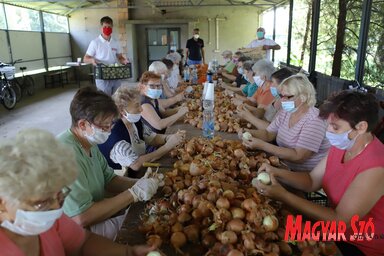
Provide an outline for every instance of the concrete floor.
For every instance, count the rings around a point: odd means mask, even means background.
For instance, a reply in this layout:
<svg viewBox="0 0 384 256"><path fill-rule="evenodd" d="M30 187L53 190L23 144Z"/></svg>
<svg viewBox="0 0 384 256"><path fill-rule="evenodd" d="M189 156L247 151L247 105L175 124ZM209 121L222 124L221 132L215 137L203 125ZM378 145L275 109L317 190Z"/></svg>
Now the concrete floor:
<svg viewBox="0 0 384 256"><path fill-rule="evenodd" d="M71 119L69 112L69 105L74 95L78 89L77 84L67 84L63 88L59 87L46 89L41 89L36 91L35 95L31 96L25 95L13 110L7 111L0 103L0 139L7 138L11 138L22 129L29 128L37 128L46 130L56 135L70 127ZM89 86L91 83L87 81L81 81L81 87Z"/></svg>

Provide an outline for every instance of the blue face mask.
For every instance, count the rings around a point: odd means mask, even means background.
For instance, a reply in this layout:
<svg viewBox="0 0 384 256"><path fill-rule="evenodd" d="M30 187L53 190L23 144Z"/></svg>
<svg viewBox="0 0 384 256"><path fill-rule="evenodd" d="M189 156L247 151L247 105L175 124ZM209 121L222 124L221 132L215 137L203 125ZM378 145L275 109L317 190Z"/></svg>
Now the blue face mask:
<svg viewBox="0 0 384 256"><path fill-rule="evenodd" d="M244 72L243 68L242 67L238 67L240 68L237 68L239 74L243 74Z"/></svg>
<svg viewBox="0 0 384 256"><path fill-rule="evenodd" d="M354 144L358 136L351 140L348 138L348 134L352 131L352 129L343 133L339 134L332 133L327 131L326 134L326 136L329 141L331 145L343 150L350 149Z"/></svg>
<svg viewBox="0 0 384 256"><path fill-rule="evenodd" d="M294 101L283 101L281 102L282 108L283 110L291 113L295 112L298 109L295 106L295 105Z"/></svg>
<svg viewBox="0 0 384 256"><path fill-rule="evenodd" d="M279 96L278 91L276 87L270 87L270 91L273 97L278 98L279 98Z"/></svg>
<svg viewBox="0 0 384 256"><path fill-rule="evenodd" d="M260 31L257 32L257 37L258 39L262 39L264 36L264 32Z"/></svg>
<svg viewBox="0 0 384 256"><path fill-rule="evenodd" d="M153 99L159 99L162 94L162 89L154 89L148 88L147 91L147 96Z"/></svg>

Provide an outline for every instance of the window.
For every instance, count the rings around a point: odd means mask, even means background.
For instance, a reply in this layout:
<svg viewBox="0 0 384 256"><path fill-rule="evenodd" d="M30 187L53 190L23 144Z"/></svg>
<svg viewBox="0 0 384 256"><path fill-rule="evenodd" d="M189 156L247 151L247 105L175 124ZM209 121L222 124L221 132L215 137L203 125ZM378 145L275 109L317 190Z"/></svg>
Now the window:
<svg viewBox="0 0 384 256"><path fill-rule="evenodd" d="M67 17L53 14L43 12L44 31L47 32L58 32L69 33L68 25L68 21Z"/></svg>
<svg viewBox="0 0 384 256"><path fill-rule="evenodd" d="M308 70L309 62L309 53L310 49L311 33L312 1L306 0L294 0L293 7L292 28L291 45L290 60L290 64L295 66L302 67L306 70Z"/></svg>
<svg viewBox="0 0 384 256"><path fill-rule="evenodd" d="M384 84L384 25L383 21L384 13L384 2L377 0L372 2L371 18L368 36L367 50L365 60L364 84L368 85L375 86L379 84Z"/></svg>
<svg viewBox="0 0 384 256"><path fill-rule="evenodd" d="M39 12L34 10L18 7L6 4L5 6L5 10L7 17L8 29L11 30L37 31L41 31L39 15Z"/></svg>
<svg viewBox="0 0 384 256"><path fill-rule="evenodd" d="M3 4L0 3L0 29L6 29L6 23L4 11Z"/></svg>

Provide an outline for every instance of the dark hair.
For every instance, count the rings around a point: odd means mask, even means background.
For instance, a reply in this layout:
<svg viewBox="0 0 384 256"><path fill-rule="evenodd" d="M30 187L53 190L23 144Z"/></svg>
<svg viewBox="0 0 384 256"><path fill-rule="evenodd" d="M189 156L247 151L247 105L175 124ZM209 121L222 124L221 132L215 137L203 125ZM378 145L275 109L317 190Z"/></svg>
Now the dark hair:
<svg viewBox="0 0 384 256"><path fill-rule="evenodd" d="M245 56L243 52L239 51L237 51L233 54L236 55L240 58L240 57L244 57Z"/></svg>
<svg viewBox="0 0 384 256"><path fill-rule="evenodd" d="M353 129L359 122L364 121L368 122L368 126L367 130L368 132L373 130L378 121L378 113L379 109L378 102L374 95L369 93L363 93L355 91L345 90L338 93L331 95L320 107L320 112L319 116L324 119L328 118L330 114L334 114L335 116L348 122Z"/></svg>
<svg viewBox="0 0 384 256"><path fill-rule="evenodd" d="M284 80L289 77L295 74L288 68L282 68L272 73L271 78L272 78L276 79L279 84Z"/></svg>
<svg viewBox="0 0 384 256"><path fill-rule="evenodd" d="M241 56L240 58L239 56L238 62L243 62L252 60L252 58L247 56Z"/></svg>
<svg viewBox="0 0 384 256"><path fill-rule="evenodd" d="M142 84L147 84L149 80L160 80L161 78L161 76L156 74L153 72L149 71L145 71L142 75L139 81Z"/></svg>
<svg viewBox="0 0 384 256"><path fill-rule="evenodd" d="M181 55L181 58L184 58L184 50L181 48L180 48L175 51Z"/></svg>
<svg viewBox="0 0 384 256"><path fill-rule="evenodd" d="M103 23L109 24L113 26L113 22L112 18L109 17L109 16L105 16L101 18L100 21L100 25L103 25Z"/></svg>
<svg viewBox="0 0 384 256"><path fill-rule="evenodd" d="M164 58L161 60L167 67L167 69L169 69L173 68L174 63L172 63L174 62L168 59Z"/></svg>
<svg viewBox="0 0 384 256"><path fill-rule="evenodd" d="M97 90L91 87L85 87L78 90L73 99L70 105L70 112L72 119L72 126L76 128L78 120L84 119L92 123L99 116L103 117L107 117L113 115L117 117L119 113L117 108L112 98L103 92Z"/></svg>
<svg viewBox="0 0 384 256"><path fill-rule="evenodd" d="M199 31L199 28L194 28L193 31Z"/></svg>

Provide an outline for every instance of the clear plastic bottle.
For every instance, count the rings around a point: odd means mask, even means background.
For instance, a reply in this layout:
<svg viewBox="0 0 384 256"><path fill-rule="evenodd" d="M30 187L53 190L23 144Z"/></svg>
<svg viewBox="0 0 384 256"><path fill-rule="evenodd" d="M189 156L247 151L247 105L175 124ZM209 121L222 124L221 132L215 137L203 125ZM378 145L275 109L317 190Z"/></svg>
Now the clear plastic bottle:
<svg viewBox="0 0 384 256"><path fill-rule="evenodd" d="M184 80L185 82L189 82L190 76L189 68L187 66L184 70Z"/></svg>
<svg viewBox="0 0 384 256"><path fill-rule="evenodd" d="M210 139L212 139L214 136L214 114L213 109L211 110L208 109L204 109L203 114L203 137Z"/></svg>
<svg viewBox="0 0 384 256"><path fill-rule="evenodd" d="M198 77L196 68L195 67L192 71L192 75L191 73L192 79L192 84L197 84L198 80Z"/></svg>

